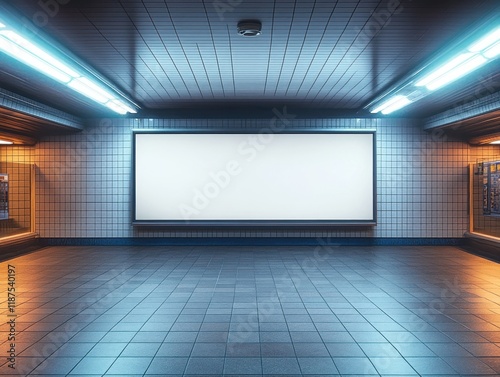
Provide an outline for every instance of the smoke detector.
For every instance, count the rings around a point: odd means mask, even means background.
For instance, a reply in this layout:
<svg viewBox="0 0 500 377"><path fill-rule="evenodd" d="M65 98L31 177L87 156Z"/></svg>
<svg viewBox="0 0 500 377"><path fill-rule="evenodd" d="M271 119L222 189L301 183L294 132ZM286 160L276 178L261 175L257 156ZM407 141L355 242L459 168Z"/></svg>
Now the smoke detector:
<svg viewBox="0 0 500 377"><path fill-rule="evenodd" d="M237 28L238 34L245 37L255 37L261 34L261 29L262 25L260 21L254 20L243 20L238 23Z"/></svg>

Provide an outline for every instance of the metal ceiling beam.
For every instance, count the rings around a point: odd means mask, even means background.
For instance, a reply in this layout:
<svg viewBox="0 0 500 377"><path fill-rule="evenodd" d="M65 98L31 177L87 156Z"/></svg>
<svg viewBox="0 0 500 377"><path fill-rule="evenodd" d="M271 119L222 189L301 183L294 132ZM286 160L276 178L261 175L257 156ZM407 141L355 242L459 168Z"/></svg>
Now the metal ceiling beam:
<svg viewBox="0 0 500 377"><path fill-rule="evenodd" d="M482 115L500 110L500 92L496 92L481 98L473 100L466 100L444 112L429 117L424 120L424 129L429 130L453 124L454 125L458 125L462 121Z"/></svg>
<svg viewBox="0 0 500 377"><path fill-rule="evenodd" d="M78 117L54 108L48 106L1 88L0 89L0 107L2 107L17 112L30 115L38 118L44 121L48 121L54 124L67 128L68 130L79 131L84 128L84 121Z"/></svg>

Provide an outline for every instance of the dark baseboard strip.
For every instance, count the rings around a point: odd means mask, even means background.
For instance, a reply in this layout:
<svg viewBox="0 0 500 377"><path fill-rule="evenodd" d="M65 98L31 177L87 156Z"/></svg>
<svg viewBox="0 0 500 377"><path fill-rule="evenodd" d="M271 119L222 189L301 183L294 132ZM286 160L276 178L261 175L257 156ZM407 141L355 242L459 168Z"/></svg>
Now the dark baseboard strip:
<svg viewBox="0 0 500 377"><path fill-rule="evenodd" d="M202 237L200 238L41 238L40 242L42 246L315 246L319 245L340 246L461 246L464 242L464 238L327 238L304 238L300 237L278 238L269 237L257 238L236 237L220 238L210 238Z"/></svg>
<svg viewBox="0 0 500 377"><path fill-rule="evenodd" d="M500 243L480 237L476 237L469 233L466 236L465 241L462 247L467 252L493 260L500 263Z"/></svg>
<svg viewBox="0 0 500 377"><path fill-rule="evenodd" d="M40 239L34 237L32 238L22 239L10 241L0 245L0 261L4 261L32 252L41 248Z"/></svg>

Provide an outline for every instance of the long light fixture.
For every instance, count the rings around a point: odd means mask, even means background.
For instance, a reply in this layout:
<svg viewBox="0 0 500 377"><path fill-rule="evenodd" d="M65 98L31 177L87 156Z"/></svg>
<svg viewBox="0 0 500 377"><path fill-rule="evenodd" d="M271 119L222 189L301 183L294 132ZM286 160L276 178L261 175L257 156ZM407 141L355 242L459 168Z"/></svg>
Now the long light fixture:
<svg viewBox="0 0 500 377"><path fill-rule="evenodd" d="M0 138L0 145L12 145L13 143L12 141L2 140Z"/></svg>
<svg viewBox="0 0 500 377"><path fill-rule="evenodd" d="M454 55L443 63L429 69L425 68L408 80L402 85L393 89L386 95L367 106L371 113L381 113L385 115L398 110L431 94L435 91L463 77L500 56L500 26L496 26L495 28Z"/></svg>
<svg viewBox="0 0 500 377"><path fill-rule="evenodd" d="M15 26L15 22L10 22L0 14L0 50L15 59L27 65L41 73L65 85L88 98L120 114L137 113L136 105L119 93L109 85L85 69L83 64L76 64L74 59L66 59L51 52L50 47L46 47L41 43L22 35Z"/></svg>
<svg viewBox="0 0 500 377"><path fill-rule="evenodd" d="M401 95L397 95L384 102L372 111L375 113L381 112L383 114L388 114L401 108L411 103L412 101L408 99L408 97Z"/></svg>

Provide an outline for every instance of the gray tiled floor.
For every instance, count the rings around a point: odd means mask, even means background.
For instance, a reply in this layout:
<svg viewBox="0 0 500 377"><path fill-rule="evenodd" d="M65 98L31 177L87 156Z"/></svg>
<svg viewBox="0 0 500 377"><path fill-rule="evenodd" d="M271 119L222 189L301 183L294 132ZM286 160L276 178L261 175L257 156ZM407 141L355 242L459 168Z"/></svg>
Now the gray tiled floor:
<svg viewBox="0 0 500 377"><path fill-rule="evenodd" d="M7 368L5 356L1 358L0 375L73 376L269 376L273 375L300 376L471 376L500 374L500 265L450 247L338 247L319 250L309 247L51 247L1 264L2 318L2 352L7 354L7 264L16 266L16 369Z"/></svg>

